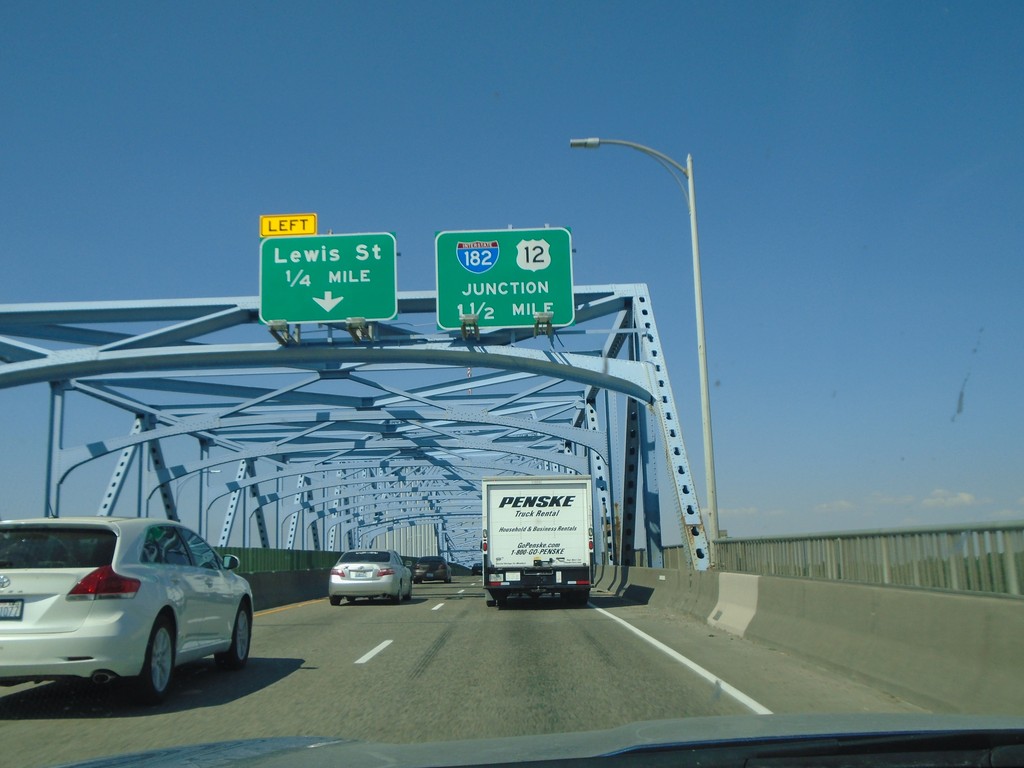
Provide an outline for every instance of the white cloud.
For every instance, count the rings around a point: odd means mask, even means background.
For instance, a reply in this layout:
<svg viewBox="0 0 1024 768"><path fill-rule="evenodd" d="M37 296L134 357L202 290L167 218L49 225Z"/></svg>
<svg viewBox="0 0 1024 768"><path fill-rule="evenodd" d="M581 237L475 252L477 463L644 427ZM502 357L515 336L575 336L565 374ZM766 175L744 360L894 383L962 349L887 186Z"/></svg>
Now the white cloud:
<svg viewBox="0 0 1024 768"><path fill-rule="evenodd" d="M847 500L837 500L816 505L813 510L820 513L839 512L848 512L856 510L857 506L853 503Z"/></svg>
<svg viewBox="0 0 1024 768"><path fill-rule="evenodd" d="M894 495L888 495L877 492L873 492L869 497L867 501L871 504L879 506L906 506L916 502L916 497L910 494Z"/></svg>
<svg viewBox="0 0 1024 768"><path fill-rule="evenodd" d="M752 507L728 508L719 508L719 512L720 516L725 516L733 518L740 517L757 517L767 514L756 507Z"/></svg>
<svg viewBox="0 0 1024 768"><path fill-rule="evenodd" d="M976 498L973 494L965 492L952 492L945 489L935 489L929 496L921 501L922 506L928 508L956 508L969 507L988 502L985 500Z"/></svg>

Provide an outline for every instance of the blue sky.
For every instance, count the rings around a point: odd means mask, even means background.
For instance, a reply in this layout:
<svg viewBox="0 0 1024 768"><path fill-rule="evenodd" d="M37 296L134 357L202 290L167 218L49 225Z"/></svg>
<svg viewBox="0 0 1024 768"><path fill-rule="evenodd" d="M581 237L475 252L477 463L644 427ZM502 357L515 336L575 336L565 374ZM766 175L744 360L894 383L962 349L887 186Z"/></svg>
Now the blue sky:
<svg viewBox="0 0 1024 768"><path fill-rule="evenodd" d="M554 225L572 227L577 284L649 283L696 478L703 478L688 219L684 199L665 171L637 152L618 147L569 151L569 138L595 136L636 141L695 165L721 526L736 536L1024 518L1024 265L1024 55L1024 5L1019 3L675 2L76 3L11 2L0 30L0 209L2 216L0 303L256 295L259 214L316 210L322 231L397 233L400 290L432 290L435 231ZM5 506L41 507L47 417L45 387L0 392L5 438L0 444Z"/></svg>

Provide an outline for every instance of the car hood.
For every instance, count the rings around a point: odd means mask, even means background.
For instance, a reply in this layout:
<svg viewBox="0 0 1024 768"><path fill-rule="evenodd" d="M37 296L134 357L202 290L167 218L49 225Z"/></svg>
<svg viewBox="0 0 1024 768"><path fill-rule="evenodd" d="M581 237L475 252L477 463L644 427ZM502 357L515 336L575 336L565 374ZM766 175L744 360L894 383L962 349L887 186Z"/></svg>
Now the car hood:
<svg viewBox="0 0 1024 768"><path fill-rule="evenodd" d="M74 763L63 768L167 768L185 765L194 768L311 768L358 765L362 768L422 768L432 766L513 765L539 760L568 761L592 758L596 764L639 751L662 755L700 752L703 765L742 765L752 758L787 758L845 754L872 755L872 764L886 765L885 755L906 758L907 753L943 754L969 749L972 755L985 754L989 764L1021 764L1024 759L1024 718L939 715L870 714L866 715L761 715L646 721L601 731L417 744L385 744L343 739L306 737L245 740L174 748Z"/></svg>

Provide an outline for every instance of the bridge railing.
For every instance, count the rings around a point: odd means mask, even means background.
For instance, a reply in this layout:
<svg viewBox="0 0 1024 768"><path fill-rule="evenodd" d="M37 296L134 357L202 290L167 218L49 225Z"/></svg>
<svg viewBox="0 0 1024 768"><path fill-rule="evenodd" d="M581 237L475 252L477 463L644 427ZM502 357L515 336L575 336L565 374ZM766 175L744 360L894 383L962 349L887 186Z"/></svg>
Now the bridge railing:
<svg viewBox="0 0 1024 768"><path fill-rule="evenodd" d="M806 536L787 536L752 538L727 538L716 541L716 568L724 571L889 585L1020 596L1024 571L1024 521L891 530L834 533Z"/></svg>

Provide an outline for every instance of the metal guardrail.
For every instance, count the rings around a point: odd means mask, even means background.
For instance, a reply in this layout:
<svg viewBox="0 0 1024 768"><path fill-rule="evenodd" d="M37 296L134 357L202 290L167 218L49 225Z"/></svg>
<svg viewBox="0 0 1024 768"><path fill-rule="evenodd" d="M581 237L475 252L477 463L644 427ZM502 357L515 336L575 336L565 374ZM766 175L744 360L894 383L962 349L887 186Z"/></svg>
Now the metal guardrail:
<svg viewBox="0 0 1024 768"><path fill-rule="evenodd" d="M719 539L715 542L717 570L745 573L949 590L970 593L988 593L1021 596L1024 567L1024 521L1017 522L834 533L817 535Z"/></svg>

